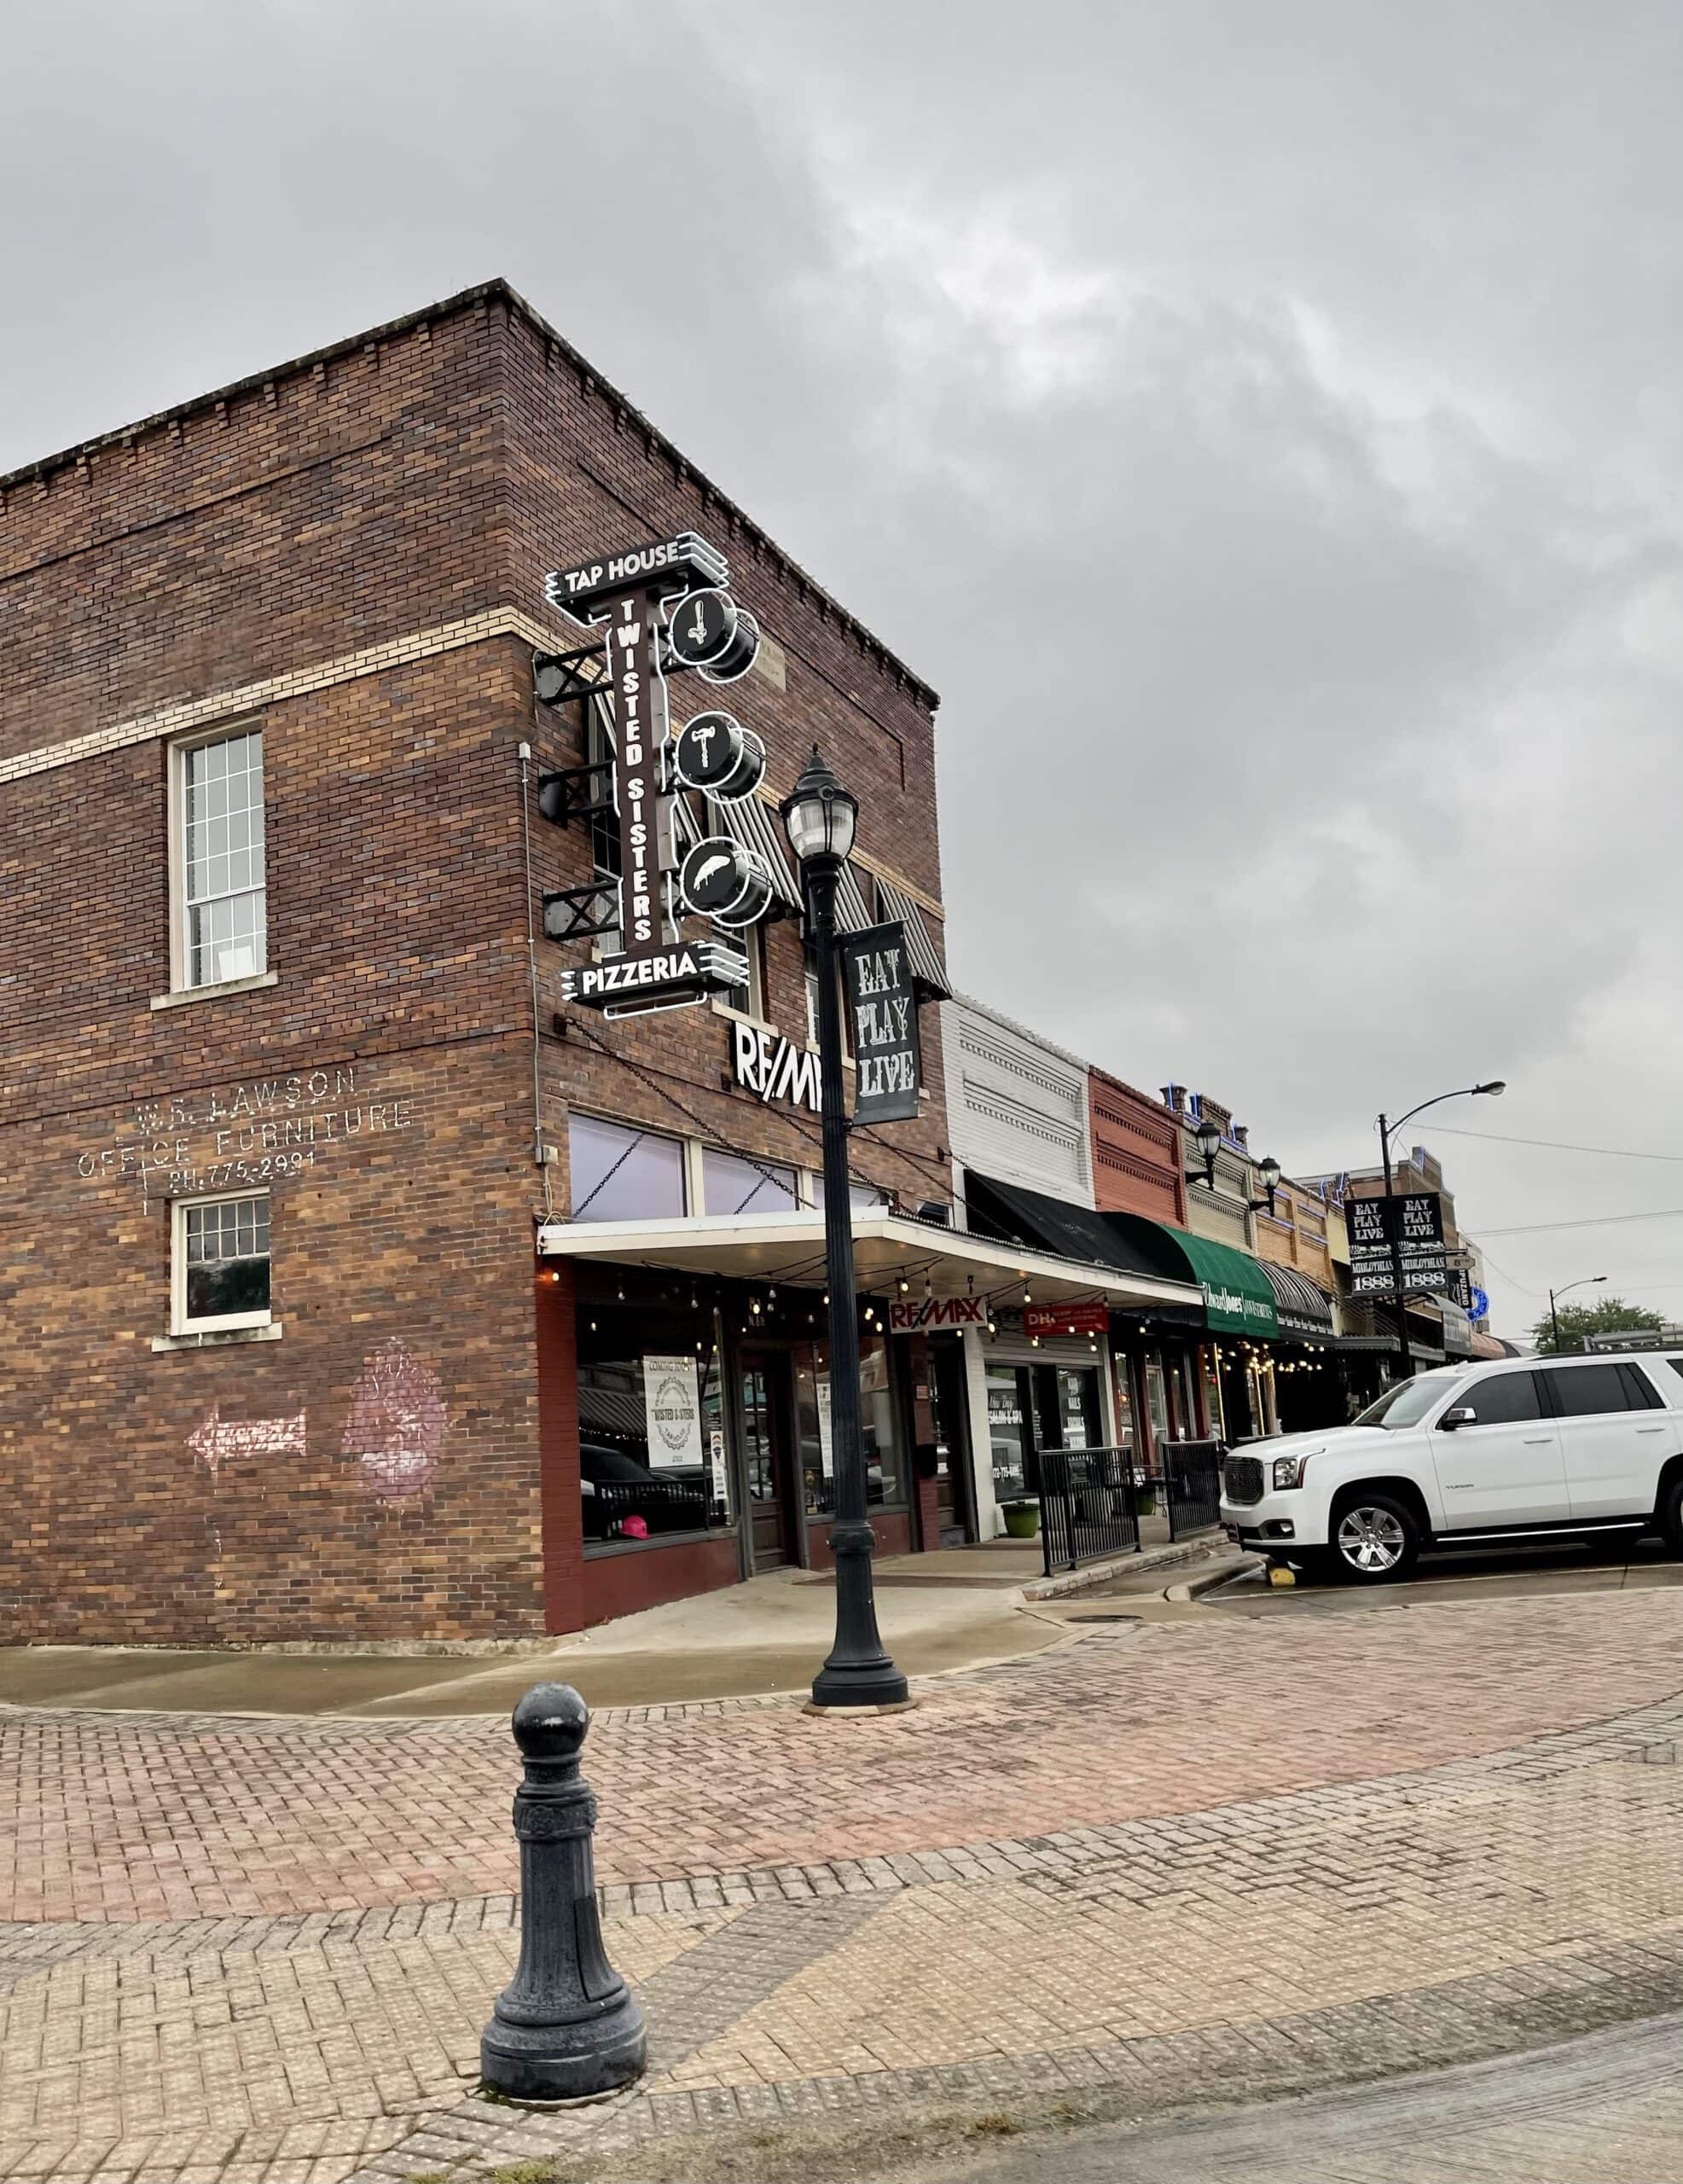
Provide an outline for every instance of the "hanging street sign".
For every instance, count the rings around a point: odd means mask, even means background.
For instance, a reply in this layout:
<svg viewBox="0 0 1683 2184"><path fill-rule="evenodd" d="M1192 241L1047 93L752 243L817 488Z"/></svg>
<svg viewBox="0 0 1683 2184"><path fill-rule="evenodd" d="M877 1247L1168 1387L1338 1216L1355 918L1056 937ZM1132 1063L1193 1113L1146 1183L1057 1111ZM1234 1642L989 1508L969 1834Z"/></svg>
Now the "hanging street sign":
<svg viewBox="0 0 1683 2184"><path fill-rule="evenodd" d="M904 937L903 923L893 921L843 936L838 944L848 1002L856 1073L855 1124L868 1124L917 1118L921 1072L917 1002Z"/></svg>
<svg viewBox="0 0 1683 2184"><path fill-rule="evenodd" d="M1405 1292L1442 1293L1448 1290L1449 1270L1445 1253L1441 1193L1408 1193L1394 1196L1346 1199L1344 1210L1349 1247L1352 1292L1358 1295L1394 1295L1396 1285L1391 1245L1395 1236L1400 1250Z"/></svg>

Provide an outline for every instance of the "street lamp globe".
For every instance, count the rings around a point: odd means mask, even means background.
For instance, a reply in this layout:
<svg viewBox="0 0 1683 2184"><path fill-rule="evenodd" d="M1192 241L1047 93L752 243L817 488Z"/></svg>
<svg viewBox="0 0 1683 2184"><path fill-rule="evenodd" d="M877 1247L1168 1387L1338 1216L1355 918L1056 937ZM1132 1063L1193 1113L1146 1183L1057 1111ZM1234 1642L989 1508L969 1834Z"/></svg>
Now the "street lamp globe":
<svg viewBox="0 0 1683 2184"><path fill-rule="evenodd" d="M1477 1085L1472 1089L1474 1095L1500 1096L1506 1090L1505 1080L1494 1080Z"/></svg>
<svg viewBox="0 0 1683 2184"><path fill-rule="evenodd" d="M1264 1190L1271 1193L1278 1187L1281 1176L1281 1166L1278 1160L1268 1156L1259 1162L1257 1171L1260 1182Z"/></svg>
<svg viewBox="0 0 1683 2184"><path fill-rule="evenodd" d="M810 761L779 809L787 837L798 863L816 857L845 859L853 845L858 809L857 800L826 763L815 743Z"/></svg>
<svg viewBox="0 0 1683 2184"><path fill-rule="evenodd" d="M1220 1128L1213 1119L1206 1118L1199 1125L1195 1134L1195 1139L1201 1157L1208 1166L1213 1164L1221 1148L1222 1135Z"/></svg>

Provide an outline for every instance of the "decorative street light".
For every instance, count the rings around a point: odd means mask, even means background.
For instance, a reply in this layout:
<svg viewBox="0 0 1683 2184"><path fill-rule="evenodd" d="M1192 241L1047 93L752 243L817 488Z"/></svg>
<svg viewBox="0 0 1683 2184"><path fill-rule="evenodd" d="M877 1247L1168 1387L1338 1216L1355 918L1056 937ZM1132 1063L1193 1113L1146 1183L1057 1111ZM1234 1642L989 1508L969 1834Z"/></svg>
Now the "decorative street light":
<svg viewBox="0 0 1683 2184"><path fill-rule="evenodd" d="M1274 1217L1275 1196L1281 1177L1281 1167L1278 1160L1268 1156L1257 1163L1256 1172L1265 1194L1263 1198L1248 1200L1248 1211L1255 1212L1266 1209L1270 1217Z"/></svg>
<svg viewBox="0 0 1683 2184"><path fill-rule="evenodd" d="M1506 1091L1505 1080L1490 1080L1433 1097L1417 1105L1391 1123L1382 1112L1376 1121L1381 1139L1385 1199L1395 1199L1390 1147L1391 1139L1402 1126L1428 1107L1461 1096L1499 1096ZM1390 1227L1390 1241L1397 1321L1400 1378L1413 1377L1413 1363L1407 1328L1405 1287L1400 1233L1393 1218Z"/></svg>
<svg viewBox="0 0 1683 2184"><path fill-rule="evenodd" d="M1593 1277L1586 1277L1558 1289L1551 1288L1548 1293L1554 1355L1561 1355L1561 1339L1556 1303L1558 1298L1567 1294L1576 1287L1605 1282L1608 1278L1605 1274Z"/></svg>
<svg viewBox="0 0 1683 2184"><path fill-rule="evenodd" d="M812 1703L825 1708L904 1705L909 1688L882 1646L874 1606L872 1560L874 1548L860 1431L860 1369L857 1318L836 941L836 899L842 865L853 845L859 804L821 758L815 743L810 761L779 810L800 872L816 981L831 1392L831 1434L835 1492L835 1523L829 1539L836 1571L836 1631L832 1650L812 1684Z"/></svg>
<svg viewBox="0 0 1683 2184"><path fill-rule="evenodd" d="M1213 1118L1207 1118L1202 1121L1194 1135L1203 1170L1188 1170L1185 1179L1191 1184L1201 1184L1213 1191L1215 1188L1215 1169L1222 1142L1222 1130Z"/></svg>

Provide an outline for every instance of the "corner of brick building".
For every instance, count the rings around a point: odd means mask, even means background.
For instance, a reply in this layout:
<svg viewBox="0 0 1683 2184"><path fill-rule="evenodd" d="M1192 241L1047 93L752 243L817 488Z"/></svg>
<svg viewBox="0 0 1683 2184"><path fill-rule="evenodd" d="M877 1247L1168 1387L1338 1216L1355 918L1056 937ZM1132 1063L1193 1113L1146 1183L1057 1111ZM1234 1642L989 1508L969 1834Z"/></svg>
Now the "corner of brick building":
<svg viewBox="0 0 1683 2184"><path fill-rule="evenodd" d="M541 574L575 547L686 524L723 535L736 582L776 642L786 685L737 686L781 781L812 733L824 736L868 806L861 848L939 903L930 700L850 622L499 292L266 376L0 485L0 813L21 868L0 903L0 962L26 967L0 990L0 1151L18 1182L0 1268L0 1465L17 1518L0 1553L0 1629L13 1639L206 1642L531 1635L579 1622L576 1391L567 1396L566 1281L535 1285L532 1040L517 744L533 741L541 764L577 761L570 724L532 705L526 657L535 639L578 636L540 603ZM226 718L259 722L264 733L272 987L167 1009L166 745L172 733ZM540 1089L564 1211L566 1115L575 1102L680 1130L674 1098L726 1142L812 1166L815 1133L721 1083L726 1028L714 1014L555 1033L561 951L542 946ZM248 1138L256 1158L311 1156L271 1177L276 1341L166 1351L171 1164L238 1158ZM926 1118L857 1142L860 1172L908 1198L947 1196L938 1039L926 1039ZM805 1009L798 939L787 926L772 934L772 1013L792 1031ZM537 890L589 875L579 837L537 828Z"/></svg>

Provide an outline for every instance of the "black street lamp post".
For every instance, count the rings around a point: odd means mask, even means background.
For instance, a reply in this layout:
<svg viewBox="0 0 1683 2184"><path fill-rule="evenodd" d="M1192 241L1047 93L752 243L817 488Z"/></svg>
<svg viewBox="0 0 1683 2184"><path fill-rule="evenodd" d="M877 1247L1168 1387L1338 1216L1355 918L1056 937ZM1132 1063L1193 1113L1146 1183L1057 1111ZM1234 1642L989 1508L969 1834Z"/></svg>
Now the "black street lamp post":
<svg viewBox="0 0 1683 2184"><path fill-rule="evenodd" d="M1503 1080L1491 1080L1438 1095L1420 1103L1391 1123L1382 1112L1377 1124L1381 1139L1384 1196L1388 1201L1395 1198L1390 1141L1395 1133L1427 1107L1461 1096L1499 1095L1506 1089ZM1413 1377L1413 1362L1407 1327L1405 1281L1400 1229L1394 1217L1387 1217L1397 1322L1400 1377L1405 1380Z"/></svg>
<svg viewBox="0 0 1683 2184"><path fill-rule="evenodd" d="M1561 1355L1561 1337L1556 1303L1557 1298L1568 1293L1576 1287L1605 1282L1609 1278L1604 1275L1593 1277L1586 1277L1557 1289L1549 1289L1549 1307L1553 1343L1553 1355Z"/></svg>
<svg viewBox="0 0 1683 2184"><path fill-rule="evenodd" d="M842 866L852 846L859 806L814 746L811 761L779 809L800 872L816 981L830 1367L831 1430L836 1518L829 1539L836 1571L836 1631L832 1650L812 1685L812 1704L821 1708L901 1705L908 1702L908 1685L884 1649L876 1621L872 1565L874 1547L860 1430L860 1365L837 955L836 899Z"/></svg>

